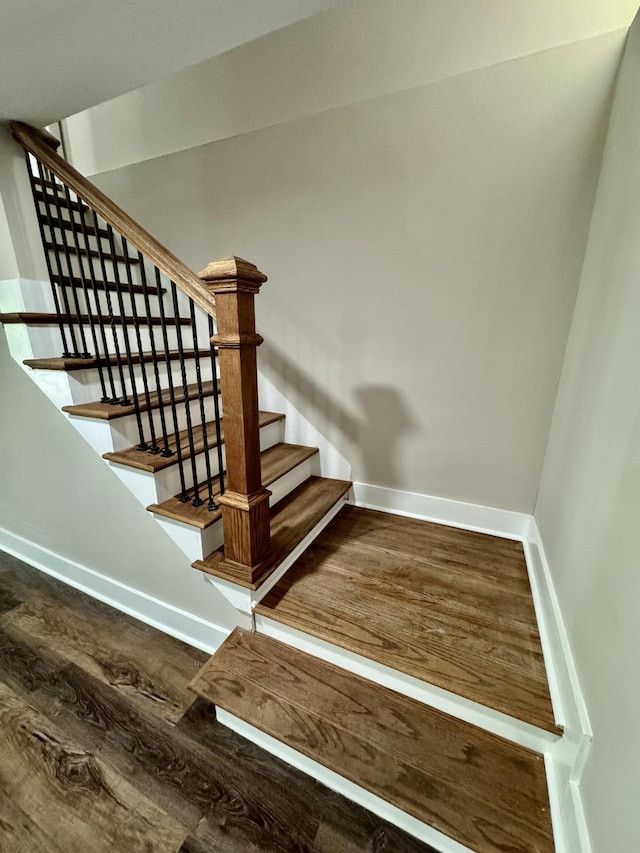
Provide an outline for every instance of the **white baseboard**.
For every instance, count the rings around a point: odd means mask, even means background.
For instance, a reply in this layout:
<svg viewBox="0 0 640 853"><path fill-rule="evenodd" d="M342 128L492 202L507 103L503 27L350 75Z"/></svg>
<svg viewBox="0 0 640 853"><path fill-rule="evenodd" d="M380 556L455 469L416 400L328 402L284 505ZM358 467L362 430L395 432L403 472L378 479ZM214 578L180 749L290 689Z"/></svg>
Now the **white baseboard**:
<svg viewBox="0 0 640 853"><path fill-rule="evenodd" d="M520 540L528 536L531 519L530 515L503 509L474 504L428 495L393 489L359 482L353 484L356 505L362 507L449 525L474 531Z"/></svg>
<svg viewBox="0 0 640 853"><path fill-rule="evenodd" d="M244 721L220 708L216 708L216 715L219 722L296 768L316 779L326 786L356 803L443 853L474 853L470 849L413 817L363 788Z"/></svg>
<svg viewBox="0 0 640 853"><path fill-rule="evenodd" d="M205 652L212 653L219 647L229 634L228 630L108 577L8 531L0 528L0 549L55 578L161 631Z"/></svg>

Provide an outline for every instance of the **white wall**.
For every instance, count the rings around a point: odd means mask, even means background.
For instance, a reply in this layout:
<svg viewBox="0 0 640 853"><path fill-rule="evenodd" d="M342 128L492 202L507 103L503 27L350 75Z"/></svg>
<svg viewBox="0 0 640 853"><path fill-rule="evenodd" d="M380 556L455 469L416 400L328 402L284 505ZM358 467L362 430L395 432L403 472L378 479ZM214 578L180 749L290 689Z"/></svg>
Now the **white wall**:
<svg viewBox="0 0 640 853"><path fill-rule="evenodd" d="M637 0L521 0L517 3L489 0L342 0L321 14L247 44L69 118L66 123L70 157L80 172L93 174L354 103L477 70L628 27L637 8Z"/></svg>
<svg viewBox="0 0 640 853"><path fill-rule="evenodd" d="M157 101L159 89L122 103L118 120L95 138L96 147L108 135L131 158L144 160L94 177L95 181L195 270L217 256L234 253L256 262L270 277L258 300L259 327L266 341L259 353L265 374L353 465L355 480L526 512L532 511L582 261L613 82L625 35L622 30L502 61L545 41L542 21L538 21L537 40L525 42L526 27L504 27L482 54L469 32L462 40L441 9L437 35L454 39L456 64L442 46L437 64L428 50L418 52L413 25L430 45L437 40L417 13L428 4L397 5L390 36L402 74L382 50L384 71L370 88L368 60L385 43L386 29L352 27L345 32L339 67L325 68L329 40L321 27L315 54L310 39L298 42L304 23L279 36L279 51L268 51L263 39L245 48L236 96L238 124L227 124L223 135L240 126L245 103L249 126L298 111L297 82L304 92L316 76L334 82L331 98L357 101L153 159L155 132L135 139L133 152L126 141L139 116L164 122L166 142L188 113L215 111L218 89L197 85L181 94L187 113L178 109L169 88L164 112ZM264 78L272 82L255 97L248 82ZM372 90L409 84L413 86L372 97ZM478 69L466 71L464 44ZM401 50L400 30L407 40L410 62ZM504 9L504 4L486 3L486 10ZM312 99L312 111L328 102Z"/></svg>
<svg viewBox="0 0 640 853"><path fill-rule="evenodd" d="M637 812L640 783L640 665L640 561L638 543L638 523L640 509L640 139L640 23L637 19L630 33L616 94L580 288L535 513L548 557L594 730L593 748L583 781L583 796L595 853L634 853L638 848Z"/></svg>

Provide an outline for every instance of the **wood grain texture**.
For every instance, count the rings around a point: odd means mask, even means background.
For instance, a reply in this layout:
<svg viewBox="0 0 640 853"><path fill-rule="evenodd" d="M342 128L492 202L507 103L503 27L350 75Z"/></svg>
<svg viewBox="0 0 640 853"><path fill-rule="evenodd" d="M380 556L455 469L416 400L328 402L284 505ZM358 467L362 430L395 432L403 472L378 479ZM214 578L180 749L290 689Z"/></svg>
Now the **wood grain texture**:
<svg viewBox="0 0 640 853"><path fill-rule="evenodd" d="M160 294L166 292L166 288L159 288L154 286L111 281L95 281L66 276L52 275L51 279L54 283L59 284L65 287L73 287L78 289L82 289L115 292L120 291L126 295L131 293L136 294L147 294L155 296Z"/></svg>
<svg viewBox="0 0 640 853"><path fill-rule="evenodd" d="M230 580L246 588L257 589L273 572L282 561L305 537L337 502L344 496L351 486L351 482L313 476L294 490L271 510L271 551L270 558L261 574L254 581L247 581L243 575L234 573L224 562L224 549L219 549L204 560L194 562L193 567L201 571Z"/></svg>
<svg viewBox="0 0 640 853"><path fill-rule="evenodd" d="M62 158L56 154L35 129L22 122L11 122L10 127L13 136L24 149L30 152L93 209L136 249L144 255L188 296L205 311L215 317L215 300L197 276L190 270L172 253L130 217L117 205Z"/></svg>
<svg viewBox="0 0 640 853"><path fill-rule="evenodd" d="M133 402L129 405L112 404L96 401L87 403L63 406L62 411L77 417L85 417L110 420L135 414L137 405ZM188 384L186 396L182 387L176 387L172 393L176 403L182 403L185 399L192 400L212 396L217 389L217 383L210 381L202 381L200 386L196 383ZM142 412L170 405L172 401L170 389L164 389L159 393L155 391L149 391L148 396L144 394L138 395L137 401L138 410Z"/></svg>
<svg viewBox="0 0 640 853"><path fill-rule="evenodd" d="M295 853L434 853L427 847L217 724L213 707L197 699L181 714L159 715L132 685L113 683L104 673L122 668L138 672L148 694L164 692L177 664L185 669L180 690L184 689L188 671L195 672L207 658L202 654L0 553L0 588L8 607L0 616L0 851L12 853L78 853L110 851L163 853L261 850Z"/></svg>
<svg viewBox="0 0 640 853"><path fill-rule="evenodd" d="M255 295L266 278L254 265L237 258L225 258L211 264L200 274L210 292L216 295L217 332L211 341L219 347L219 367L223 407L227 423L226 464L227 492L220 496L223 517L225 560L244 568L243 575L251 582L270 548L270 520L268 504L269 495L264 486L261 475L256 348L262 341L255 328Z"/></svg>
<svg viewBox="0 0 640 853"><path fill-rule="evenodd" d="M262 480L266 487L318 452L317 448L308 447L284 443L279 443L261 453L261 460ZM179 494L160 504L153 504L147 507L149 511L155 514L191 525L200 529L205 529L221 517L221 510L210 511L206 505L195 507L190 503L185 503L180 500L181 495ZM216 503L219 496L219 476L212 479L214 499ZM201 483L199 487L204 493L207 487L207 483Z"/></svg>
<svg viewBox="0 0 640 853"><path fill-rule="evenodd" d="M454 693L557 734L522 544L514 541L374 511L346 506L284 577L256 608L257 612Z"/></svg>
<svg viewBox="0 0 640 853"><path fill-rule="evenodd" d="M116 365L121 363L125 366L130 364L148 363L156 361L161 364L167 361L190 360L195 358L195 350L185 350L182 354L177 351L164 352L160 349L155 355L151 352L144 352L140 354L131 354L130 358L123 352L119 357L115 355L86 358L73 358L57 357L33 359L27 359L22 362L33 369L72 371L91 369L103 365ZM201 358L210 357L210 349L198 351Z"/></svg>
<svg viewBox="0 0 640 853"><path fill-rule="evenodd" d="M65 251L73 255L89 256L93 258L101 258L105 261L123 263L128 262L129 265L134 266L139 265L139 258L135 257L126 257L122 254L114 254L108 251L87 250L86 248L67 245ZM44 247L48 250L56 252L59 248L57 244L50 242L45 242ZM61 201L66 204L66 198Z"/></svg>
<svg viewBox="0 0 640 853"><path fill-rule="evenodd" d="M103 458L113 462L146 471L155 472L171 466L177 464L177 453L170 457L155 456L143 451L138 450L136 445L124 450L103 454ZM175 451L177 443L179 442L183 459L189 459L193 453L187 430L183 430L178 433L177 442L175 433L168 436L168 448ZM260 412L259 422L262 427L280 420L284 419L284 415L278 413ZM207 432L209 439L209 448L216 448L216 437L215 421L206 423ZM193 449L196 454L201 453L204 449L204 442L200 430L193 436ZM220 419L221 440L225 441L226 416Z"/></svg>
<svg viewBox="0 0 640 853"><path fill-rule="evenodd" d="M38 312L7 312L0 314L0 323L8 324L45 325L57 326L59 321L65 324L92 324L92 319L87 315L80 315L60 313L59 317L56 313ZM191 325L190 317L185 317L177 319L173 317L167 317L163 320L159 317L140 317L115 315L112 319L106 316L102 318L106 325L113 323L117 325L164 325ZM93 320L97 319L94 315Z"/></svg>
<svg viewBox="0 0 640 853"><path fill-rule="evenodd" d="M543 756L539 755L264 636L236 629L194 680L193 687L199 695L326 766L479 853L554 850Z"/></svg>

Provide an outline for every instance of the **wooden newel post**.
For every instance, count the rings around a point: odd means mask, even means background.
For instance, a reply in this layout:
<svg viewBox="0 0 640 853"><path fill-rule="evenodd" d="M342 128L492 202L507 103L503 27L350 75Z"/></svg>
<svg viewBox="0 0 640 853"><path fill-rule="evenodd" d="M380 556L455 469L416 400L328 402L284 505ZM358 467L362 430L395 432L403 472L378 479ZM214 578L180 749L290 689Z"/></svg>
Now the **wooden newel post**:
<svg viewBox="0 0 640 853"><path fill-rule="evenodd" d="M222 505L224 532L224 568L250 584L259 577L268 562L270 546L270 519L268 499L271 493L262 485L261 475L256 351L263 339L256 333L254 298L267 278L255 265L236 257L225 257L210 263L199 275L209 291L215 295L217 332L211 340L219 349L220 374L226 454L226 490L219 500Z"/></svg>

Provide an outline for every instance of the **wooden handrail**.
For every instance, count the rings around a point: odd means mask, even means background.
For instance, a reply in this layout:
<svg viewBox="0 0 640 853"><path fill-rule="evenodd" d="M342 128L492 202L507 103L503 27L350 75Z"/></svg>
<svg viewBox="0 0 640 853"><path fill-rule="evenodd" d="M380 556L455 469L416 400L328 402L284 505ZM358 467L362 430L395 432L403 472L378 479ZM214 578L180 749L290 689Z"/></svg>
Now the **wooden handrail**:
<svg viewBox="0 0 640 853"><path fill-rule="evenodd" d="M13 137L24 149L32 154L48 169L94 210L136 249L148 259L189 297L206 312L215 317L215 297L195 274L172 253L138 224L124 211L55 152L57 139L22 122L12 121L10 127Z"/></svg>

